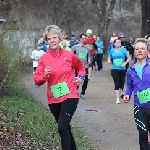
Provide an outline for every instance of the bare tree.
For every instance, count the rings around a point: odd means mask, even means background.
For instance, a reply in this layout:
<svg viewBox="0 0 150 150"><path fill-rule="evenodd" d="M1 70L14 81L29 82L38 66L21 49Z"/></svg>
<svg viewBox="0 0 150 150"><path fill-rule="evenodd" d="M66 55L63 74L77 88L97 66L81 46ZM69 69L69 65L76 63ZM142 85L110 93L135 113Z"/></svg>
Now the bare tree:
<svg viewBox="0 0 150 150"><path fill-rule="evenodd" d="M116 0L109 0L109 2L106 0L91 0L91 1L93 5L94 10L96 15L98 28L98 32L101 37L103 36L103 32L105 28L106 29L108 26L110 22L110 18L109 16L111 11L112 13L112 11L114 7L114 3L115 5Z"/></svg>

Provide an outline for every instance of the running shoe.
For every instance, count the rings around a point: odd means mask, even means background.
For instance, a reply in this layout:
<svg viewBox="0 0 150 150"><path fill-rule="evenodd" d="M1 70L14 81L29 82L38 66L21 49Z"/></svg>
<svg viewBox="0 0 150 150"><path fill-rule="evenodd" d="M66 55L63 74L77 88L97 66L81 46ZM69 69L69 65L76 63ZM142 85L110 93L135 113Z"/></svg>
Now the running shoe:
<svg viewBox="0 0 150 150"><path fill-rule="evenodd" d="M80 94L80 99L85 99L84 95L82 94Z"/></svg>
<svg viewBox="0 0 150 150"><path fill-rule="evenodd" d="M103 69L100 69L101 72L103 72Z"/></svg>
<svg viewBox="0 0 150 150"><path fill-rule="evenodd" d="M120 104L120 101L118 97L116 100L116 104Z"/></svg>

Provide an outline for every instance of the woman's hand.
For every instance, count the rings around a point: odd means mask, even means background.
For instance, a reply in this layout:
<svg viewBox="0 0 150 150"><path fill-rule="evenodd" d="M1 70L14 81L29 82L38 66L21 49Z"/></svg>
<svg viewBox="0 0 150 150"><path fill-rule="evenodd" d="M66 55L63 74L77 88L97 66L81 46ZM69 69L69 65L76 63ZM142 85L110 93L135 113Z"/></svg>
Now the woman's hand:
<svg viewBox="0 0 150 150"><path fill-rule="evenodd" d="M45 77L48 78L49 78L49 74L51 73L51 67L46 67L44 73Z"/></svg>
<svg viewBox="0 0 150 150"><path fill-rule="evenodd" d="M125 61L121 66L121 67L125 67L127 63Z"/></svg>
<svg viewBox="0 0 150 150"><path fill-rule="evenodd" d="M74 81L77 85L78 87L81 83L82 85L82 80L78 77L76 77L75 76Z"/></svg>
<svg viewBox="0 0 150 150"><path fill-rule="evenodd" d="M124 103L128 103L130 99L130 96L128 95L126 95L123 97Z"/></svg>
<svg viewBox="0 0 150 150"><path fill-rule="evenodd" d="M111 64L112 63L110 58L108 56L108 63Z"/></svg>

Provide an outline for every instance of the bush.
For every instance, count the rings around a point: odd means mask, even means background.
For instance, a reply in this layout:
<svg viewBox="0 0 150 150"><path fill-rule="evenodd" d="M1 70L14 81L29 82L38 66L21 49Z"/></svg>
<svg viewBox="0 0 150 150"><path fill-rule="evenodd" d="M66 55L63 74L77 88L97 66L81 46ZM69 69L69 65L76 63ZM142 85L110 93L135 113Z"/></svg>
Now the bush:
<svg viewBox="0 0 150 150"><path fill-rule="evenodd" d="M13 82L17 81L19 74L20 74L18 68L19 68L18 57L17 58L19 50L14 50L8 46L8 41L9 39L6 40L6 30L5 32L1 32L0 35L0 97L4 96L5 94L6 96L7 90ZM15 47L15 45L13 45L17 43L12 43L12 47Z"/></svg>

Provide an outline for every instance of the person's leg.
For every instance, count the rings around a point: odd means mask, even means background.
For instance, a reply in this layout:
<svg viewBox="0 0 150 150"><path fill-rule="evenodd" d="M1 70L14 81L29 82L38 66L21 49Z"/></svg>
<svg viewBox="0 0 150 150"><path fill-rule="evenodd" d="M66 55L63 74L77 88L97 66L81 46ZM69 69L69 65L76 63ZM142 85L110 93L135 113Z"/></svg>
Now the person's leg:
<svg viewBox="0 0 150 150"><path fill-rule="evenodd" d="M82 91L80 97L81 98L85 99L84 98L85 92L87 88L88 82L88 68L85 69L86 73L85 80L82 86Z"/></svg>
<svg viewBox="0 0 150 150"><path fill-rule="evenodd" d="M55 104L50 104L48 105L50 109L51 112L55 118L56 122L58 123L59 116L61 111L61 107L62 103L53 103Z"/></svg>
<svg viewBox="0 0 150 150"><path fill-rule="evenodd" d="M61 138L61 142L63 150L76 150L75 142L70 129L70 123L73 115L77 107L78 102L78 98L69 98L63 102L61 106L61 110L58 121L58 130Z"/></svg>
<svg viewBox="0 0 150 150"><path fill-rule="evenodd" d="M139 136L140 146L140 150L150 150L150 146L148 142L148 121L150 117L150 109L144 108L139 108Z"/></svg>
<svg viewBox="0 0 150 150"><path fill-rule="evenodd" d="M97 62L97 54L95 54L95 71L99 70L98 69Z"/></svg>
<svg viewBox="0 0 150 150"><path fill-rule="evenodd" d="M148 132L149 130L148 135L148 141L150 145L150 110L147 112L149 113L148 116L149 114L148 121Z"/></svg>
<svg viewBox="0 0 150 150"><path fill-rule="evenodd" d="M97 54L97 61L98 71L100 71L100 54Z"/></svg>
<svg viewBox="0 0 150 150"><path fill-rule="evenodd" d="M100 68L101 72L103 68L102 60L103 62L103 54L100 54Z"/></svg>
<svg viewBox="0 0 150 150"><path fill-rule="evenodd" d="M33 67L33 71L35 72L37 68L38 67Z"/></svg>
<svg viewBox="0 0 150 150"><path fill-rule="evenodd" d="M33 75L35 71L36 71L37 67L33 67ZM37 86L36 82L35 85L36 86Z"/></svg>
<svg viewBox="0 0 150 150"><path fill-rule="evenodd" d="M111 72L112 77L114 82L115 88L114 88L116 96L116 103L119 104L120 103L119 96L119 79L118 81L119 75L118 70L112 69Z"/></svg>
<svg viewBox="0 0 150 150"><path fill-rule="evenodd" d="M92 66L93 62L93 55L91 53L91 64L89 64L88 73L88 80L90 80L92 70L93 64Z"/></svg>
<svg viewBox="0 0 150 150"><path fill-rule="evenodd" d="M125 82L126 72L125 70L119 70L119 86L120 92L120 96L122 99L124 95L123 91Z"/></svg>
<svg viewBox="0 0 150 150"><path fill-rule="evenodd" d="M93 70L96 71L96 67L95 60L95 54L93 54L93 60L92 64L93 66Z"/></svg>

